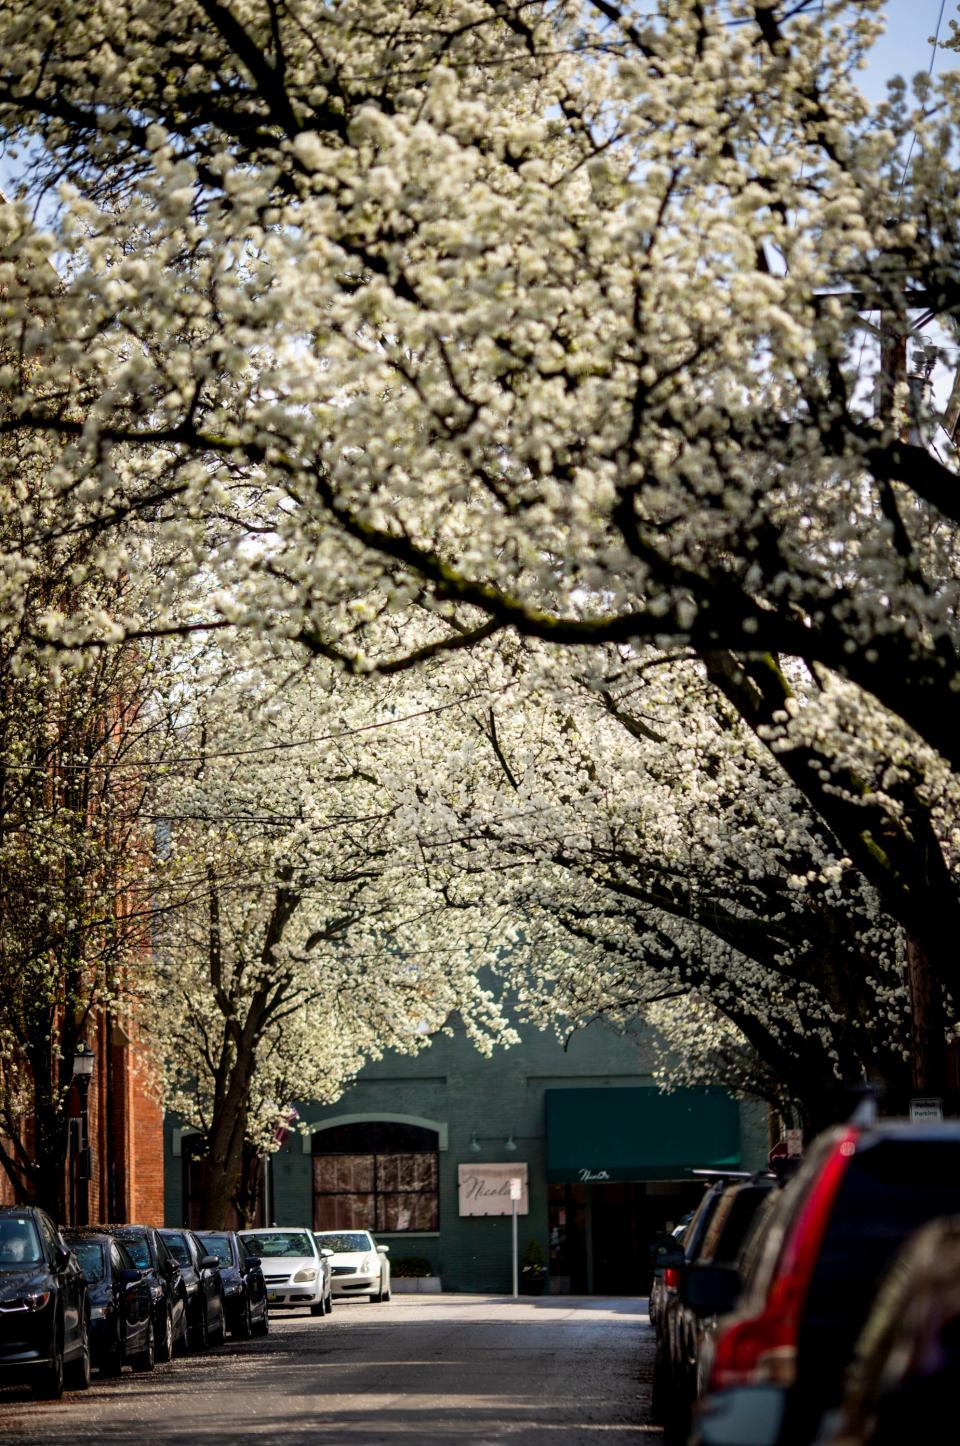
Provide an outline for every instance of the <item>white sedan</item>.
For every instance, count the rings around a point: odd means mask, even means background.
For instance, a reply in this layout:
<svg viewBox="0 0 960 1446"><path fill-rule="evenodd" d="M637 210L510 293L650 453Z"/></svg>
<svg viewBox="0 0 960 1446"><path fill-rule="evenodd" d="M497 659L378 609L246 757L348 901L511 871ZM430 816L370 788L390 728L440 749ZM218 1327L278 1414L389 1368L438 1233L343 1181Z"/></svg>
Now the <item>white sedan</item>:
<svg viewBox="0 0 960 1446"><path fill-rule="evenodd" d="M387 1257L388 1247L376 1244L368 1231L324 1231L313 1233L318 1249L331 1250L333 1254L330 1260L333 1294L339 1296L366 1295L370 1301L382 1302L390 1300L390 1265Z"/></svg>
<svg viewBox="0 0 960 1446"><path fill-rule="evenodd" d="M331 1297L329 1267L311 1231L305 1228L273 1228L254 1229L238 1232L249 1253L260 1258L269 1305L289 1307L308 1306L312 1315L321 1316L329 1311Z"/></svg>

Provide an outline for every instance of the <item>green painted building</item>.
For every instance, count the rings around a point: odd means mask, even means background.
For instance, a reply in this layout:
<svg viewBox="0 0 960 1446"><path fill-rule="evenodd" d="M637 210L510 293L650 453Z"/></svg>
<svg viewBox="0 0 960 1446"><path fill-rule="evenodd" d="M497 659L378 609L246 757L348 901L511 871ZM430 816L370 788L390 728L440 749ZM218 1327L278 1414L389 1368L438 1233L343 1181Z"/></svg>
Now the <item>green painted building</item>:
<svg viewBox="0 0 960 1446"><path fill-rule="evenodd" d="M296 1101L305 1134L291 1134L271 1162L269 1218L281 1224L311 1223L316 1228L372 1227L395 1261L411 1257L425 1258L447 1291L507 1291L511 1278L509 1177L525 1179L519 1224L520 1253L535 1239L549 1262L551 1291L583 1293L641 1293L646 1287L649 1238L692 1207L704 1188L690 1176L691 1167L760 1169L767 1156L766 1110L758 1103L734 1101L720 1089L683 1089L663 1094L652 1082L649 1037L643 1030L623 1036L599 1021L574 1034L565 1049L552 1034L522 1027L522 1044L484 1058L460 1031L437 1038L416 1058L392 1054L366 1067L336 1106ZM170 1119L166 1131L166 1220L171 1225L191 1218L189 1141Z"/></svg>

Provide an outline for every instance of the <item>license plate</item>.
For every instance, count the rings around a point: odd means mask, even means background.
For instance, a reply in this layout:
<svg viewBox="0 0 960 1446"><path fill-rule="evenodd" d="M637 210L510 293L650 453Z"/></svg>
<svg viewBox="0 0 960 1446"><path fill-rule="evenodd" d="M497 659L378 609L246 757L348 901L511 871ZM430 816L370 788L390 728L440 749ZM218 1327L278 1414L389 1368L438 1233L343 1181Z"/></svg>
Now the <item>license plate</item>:
<svg viewBox="0 0 960 1446"><path fill-rule="evenodd" d="M268 1301L275 1301L281 1298L284 1292L277 1290L267 1290L267 1297Z"/></svg>

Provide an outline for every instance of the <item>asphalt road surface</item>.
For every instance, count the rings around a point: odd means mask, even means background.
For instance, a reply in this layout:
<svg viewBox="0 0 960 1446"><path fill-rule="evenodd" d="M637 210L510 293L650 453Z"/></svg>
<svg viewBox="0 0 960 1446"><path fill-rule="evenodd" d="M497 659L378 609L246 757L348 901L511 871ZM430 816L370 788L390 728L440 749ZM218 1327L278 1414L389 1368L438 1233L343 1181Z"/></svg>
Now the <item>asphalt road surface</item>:
<svg viewBox="0 0 960 1446"><path fill-rule="evenodd" d="M0 1388L0 1441L24 1443L138 1443L142 1446L209 1446L213 1443L315 1443L319 1446L376 1446L398 1442L448 1446L621 1446L658 1441L661 1433L649 1423L653 1339L642 1299L550 1297L514 1302L499 1296L404 1296L388 1304L338 1303L331 1316L315 1320L305 1313L274 1313L267 1339L226 1345L135 1377L126 1369L119 1381L95 1381L88 1393L68 1393L60 1403L35 1403L26 1391Z"/></svg>

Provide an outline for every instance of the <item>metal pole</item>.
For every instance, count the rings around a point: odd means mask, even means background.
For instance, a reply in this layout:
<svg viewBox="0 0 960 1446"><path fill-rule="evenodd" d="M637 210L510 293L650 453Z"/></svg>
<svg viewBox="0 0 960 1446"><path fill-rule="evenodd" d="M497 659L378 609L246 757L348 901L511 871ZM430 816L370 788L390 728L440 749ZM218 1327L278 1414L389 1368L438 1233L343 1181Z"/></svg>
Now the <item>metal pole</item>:
<svg viewBox="0 0 960 1446"><path fill-rule="evenodd" d="M514 1197L511 1202L512 1206L512 1293L514 1299L518 1298L518 1200Z"/></svg>
<svg viewBox="0 0 960 1446"><path fill-rule="evenodd" d="M89 1191L90 1155L88 1125L88 1099L89 1077L81 1075L78 1079L81 1109L80 1120L80 1144L78 1177L77 1223L81 1226L89 1225Z"/></svg>
<svg viewBox="0 0 960 1446"><path fill-rule="evenodd" d="M69 1183L69 1220L72 1226L77 1224L78 1175L79 1167L79 1117L71 1116L69 1123L70 1162Z"/></svg>

